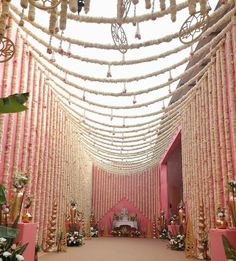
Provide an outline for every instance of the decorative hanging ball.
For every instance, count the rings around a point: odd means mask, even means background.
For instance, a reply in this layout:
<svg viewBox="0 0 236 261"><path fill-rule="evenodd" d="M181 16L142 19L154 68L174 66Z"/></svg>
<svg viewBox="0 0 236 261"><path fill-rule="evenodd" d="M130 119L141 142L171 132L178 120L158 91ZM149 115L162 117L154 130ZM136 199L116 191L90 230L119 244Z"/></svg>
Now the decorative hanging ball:
<svg viewBox="0 0 236 261"><path fill-rule="evenodd" d="M24 10L26 9L23 8L20 16L20 20L18 24L18 25L22 27L23 25L24 27L24 18L23 20L24 14Z"/></svg>

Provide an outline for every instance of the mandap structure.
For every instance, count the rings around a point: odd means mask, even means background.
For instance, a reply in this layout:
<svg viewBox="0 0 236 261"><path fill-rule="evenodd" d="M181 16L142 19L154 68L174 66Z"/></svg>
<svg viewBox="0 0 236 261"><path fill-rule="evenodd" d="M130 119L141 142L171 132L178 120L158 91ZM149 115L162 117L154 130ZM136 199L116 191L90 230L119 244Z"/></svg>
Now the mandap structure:
<svg viewBox="0 0 236 261"><path fill-rule="evenodd" d="M168 219L178 213L181 200L185 207L189 245L196 246L193 255L203 256L201 248L203 230L207 233L217 225L217 212L219 207L225 211L229 226L236 227L233 211L231 193L235 193L236 165L236 8L234 0L207 1L147 0L121 0L113 1L83 0L2 0L0 22L0 98L17 93L29 93L26 112L0 114L0 182L4 185L7 200L11 200L13 179L19 173L23 173L29 180L24 191L33 199L28 209L32 216L32 222L37 224L37 241L41 246L47 239L48 220L55 221L55 229L59 230L65 223L65 214L69 212L70 202L76 202L76 207L83 213L84 235L89 234L91 212L97 223L99 235L111 235L116 222L131 222L138 230L137 235L158 238L158 226L164 227L166 222L160 223L160 214ZM51 213L55 203L57 207L55 215ZM119 216L125 208L127 216Z"/></svg>

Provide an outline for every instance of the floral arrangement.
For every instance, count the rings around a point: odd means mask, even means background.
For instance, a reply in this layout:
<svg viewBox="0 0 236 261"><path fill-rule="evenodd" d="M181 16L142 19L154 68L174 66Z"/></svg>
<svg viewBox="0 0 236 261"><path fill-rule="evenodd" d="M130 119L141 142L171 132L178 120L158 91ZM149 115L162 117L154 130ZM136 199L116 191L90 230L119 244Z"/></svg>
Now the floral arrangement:
<svg viewBox="0 0 236 261"><path fill-rule="evenodd" d="M169 241L169 245L172 250L183 251L185 248L185 235L183 234L179 234L175 236L172 236Z"/></svg>
<svg viewBox="0 0 236 261"><path fill-rule="evenodd" d="M160 232L159 233L159 238L162 239L168 239L168 230L166 228L162 228Z"/></svg>
<svg viewBox="0 0 236 261"><path fill-rule="evenodd" d="M94 225L90 227L90 233L91 237L98 237L98 228L97 224L94 224Z"/></svg>
<svg viewBox="0 0 236 261"><path fill-rule="evenodd" d="M67 233L67 246L78 246L83 245L83 238L82 233L81 235L78 231L75 231Z"/></svg>
<svg viewBox="0 0 236 261"><path fill-rule="evenodd" d="M227 260L236 260L236 249L234 249L234 248L229 241L223 234L222 237L224 248L225 253Z"/></svg>
<svg viewBox="0 0 236 261"><path fill-rule="evenodd" d="M7 260L16 261L22 261L25 259L22 255L26 248L28 244L28 243L22 246L18 243L14 243L14 239L16 238L18 233L17 226L20 216L21 209L22 207L22 202L20 205L18 210L18 214L15 218L11 227L8 224L9 214L11 211L11 209L9 205L6 200L5 192L4 188L0 183L0 232L1 236L0 241L0 260L3 261L9 261ZM24 186L17 182L12 185L15 187L19 187L23 188Z"/></svg>
<svg viewBox="0 0 236 261"><path fill-rule="evenodd" d="M170 224L177 224L178 219L177 216L178 215L174 215L170 218L169 223Z"/></svg>

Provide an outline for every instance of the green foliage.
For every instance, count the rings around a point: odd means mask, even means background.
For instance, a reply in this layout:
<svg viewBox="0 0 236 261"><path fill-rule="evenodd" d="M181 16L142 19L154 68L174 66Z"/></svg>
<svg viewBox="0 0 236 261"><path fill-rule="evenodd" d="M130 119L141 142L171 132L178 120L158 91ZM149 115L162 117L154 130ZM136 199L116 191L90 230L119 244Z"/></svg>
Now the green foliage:
<svg viewBox="0 0 236 261"><path fill-rule="evenodd" d="M236 260L236 249L233 248L233 247L227 238L223 235L222 234L222 238L225 252L226 258L227 259L229 259Z"/></svg>
<svg viewBox="0 0 236 261"><path fill-rule="evenodd" d="M28 100L29 94L30 93L22 93L20 94L14 94L7 97L1 98L0 99L0 113L12 113L24 111L28 108L24 105L23 104Z"/></svg>
<svg viewBox="0 0 236 261"><path fill-rule="evenodd" d="M2 204L6 203L6 198L4 188L2 184L0 184L0 205L4 205Z"/></svg>

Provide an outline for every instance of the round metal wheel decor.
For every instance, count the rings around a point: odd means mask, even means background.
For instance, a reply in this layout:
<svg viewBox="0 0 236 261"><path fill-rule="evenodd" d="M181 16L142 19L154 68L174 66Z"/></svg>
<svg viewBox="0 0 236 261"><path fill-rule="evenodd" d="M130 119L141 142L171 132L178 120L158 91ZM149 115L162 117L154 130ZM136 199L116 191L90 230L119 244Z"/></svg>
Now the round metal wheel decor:
<svg viewBox="0 0 236 261"><path fill-rule="evenodd" d="M196 12L195 14L188 17L182 26L179 33L179 38L182 43L187 44L194 42L199 39L199 38L206 29L206 28L208 21L208 16L207 14L203 15L199 12Z"/></svg>
<svg viewBox="0 0 236 261"><path fill-rule="evenodd" d="M29 3L36 7L37 8L41 9L42 10L49 10L57 7L61 2L61 0L55 0L57 1L49 0L29 0ZM52 3L53 1L53 5Z"/></svg>
<svg viewBox="0 0 236 261"><path fill-rule="evenodd" d="M121 12L122 20L124 21L126 18L128 14L130 8L131 2L131 0L123 0L123 2L121 8Z"/></svg>
<svg viewBox="0 0 236 261"><path fill-rule="evenodd" d="M124 30L121 25L117 24L112 24L111 27L111 32L113 40L115 44L118 48L119 51L124 54L125 53L127 52L127 48L128 44L127 38L125 33Z"/></svg>
<svg viewBox="0 0 236 261"><path fill-rule="evenodd" d="M5 37L2 37L0 43L0 63L2 63L6 62L11 59L14 55L15 51L15 47L13 42L9 39Z"/></svg>

